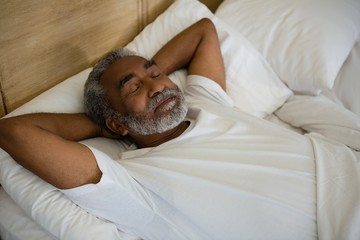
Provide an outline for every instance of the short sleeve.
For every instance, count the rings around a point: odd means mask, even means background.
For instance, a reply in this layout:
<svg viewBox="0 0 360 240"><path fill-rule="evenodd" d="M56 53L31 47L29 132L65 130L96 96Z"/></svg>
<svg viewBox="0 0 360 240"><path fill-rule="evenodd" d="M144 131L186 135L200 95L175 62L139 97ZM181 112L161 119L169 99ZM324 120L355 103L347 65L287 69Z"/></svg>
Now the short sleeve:
<svg viewBox="0 0 360 240"><path fill-rule="evenodd" d="M126 232L132 232L133 227L144 224L145 225L153 218L155 207L146 189L144 188L130 176L127 170L117 161L111 158L103 152L93 147L89 147L96 158L99 167L102 172L102 176L100 182L96 184L89 184L71 189L63 190L61 191L74 202L91 213L101 218L109 220L117 225L118 228Z"/></svg>
<svg viewBox="0 0 360 240"><path fill-rule="evenodd" d="M202 76L196 75L188 75L187 77L185 93L188 104L205 103L215 103L224 106L234 107L234 102L221 87L217 83L212 80Z"/></svg>

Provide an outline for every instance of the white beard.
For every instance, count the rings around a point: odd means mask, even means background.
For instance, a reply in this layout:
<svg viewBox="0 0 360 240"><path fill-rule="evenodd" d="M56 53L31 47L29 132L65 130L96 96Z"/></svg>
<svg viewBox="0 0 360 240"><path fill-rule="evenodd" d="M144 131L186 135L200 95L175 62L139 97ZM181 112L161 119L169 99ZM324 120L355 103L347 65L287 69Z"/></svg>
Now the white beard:
<svg viewBox="0 0 360 240"><path fill-rule="evenodd" d="M187 113L188 108L185 102L185 98L179 89L175 90L167 88L162 92L160 93L152 99L147 109L144 113L134 114L128 114L122 119L122 123L130 130L140 135L147 135L161 133L165 132L174 128L180 124L185 118ZM159 116L154 115L154 111L158 103L162 101L166 96L175 96L175 99L169 102L160 109L165 112Z"/></svg>

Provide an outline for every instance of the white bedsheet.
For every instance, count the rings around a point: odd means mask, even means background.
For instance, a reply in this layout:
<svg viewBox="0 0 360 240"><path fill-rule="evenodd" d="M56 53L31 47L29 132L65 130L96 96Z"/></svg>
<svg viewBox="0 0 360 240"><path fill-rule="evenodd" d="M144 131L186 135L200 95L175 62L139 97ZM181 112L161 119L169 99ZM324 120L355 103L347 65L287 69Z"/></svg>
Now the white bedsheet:
<svg viewBox="0 0 360 240"><path fill-rule="evenodd" d="M359 196L360 186L359 171L359 164L355 154L351 150L340 143L332 142L327 140L323 137L311 133L310 137L314 151L307 153L310 157L315 157L316 161L317 199L317 218L317 226L320 239L360 239L360 232L357 227L360 223L360 215L359 211L360 207ZM73 204L58 191L53 188L19 166L3 152L0 153L3 158L0 162L0 176L1 182L10 194L17 200L17 204L28 211L28 213L49 231L63 239L99 239L99 236L103 237L108 235L109 239L124 239L124 237L114 229L114 225L93 217ZM283 144L282 140L278 144L274 143L279 148ZM284 154L288 154L288 149L284 149ZM83 231L84 225L89 231ZM260 131L256 137L261 136ZM67 209L66 213L61 210ZM106 146L111 145L110 141ZM288 158L291 159L291 153Z"/></svg>
<svg viewBox="0 0 360 240"><path fill-rule="evenodd" d="M317 190L317 211L318 233L319 239L330 240L346 239L351 240L360 240L360 156L359 152L352 151L344 145L340 143L326 139L322 136L317 134L309 134L312 141L316 158Z"/></svg>
<svg viewBox="0 0 360 240"><path fill-rule="evenodd" d="M312 142L316 161L317 193L317 211L318 233L319 239L352 239L356 240L360 238L360 136L360 116L331 101L323 96L293 96L278 110L275 113L280 119L290 124L294 127L301 128L311 133L308 135Z"/></svg>
<svg viewBox="0 0 360 240"><path fill-rule="evenodd" d="M26 239L33 240L55 240L57 239L45 230L39 225L29 217L26 214L10 197L4 190L4 189L0 187L0 240L22 240Z"/></svg>

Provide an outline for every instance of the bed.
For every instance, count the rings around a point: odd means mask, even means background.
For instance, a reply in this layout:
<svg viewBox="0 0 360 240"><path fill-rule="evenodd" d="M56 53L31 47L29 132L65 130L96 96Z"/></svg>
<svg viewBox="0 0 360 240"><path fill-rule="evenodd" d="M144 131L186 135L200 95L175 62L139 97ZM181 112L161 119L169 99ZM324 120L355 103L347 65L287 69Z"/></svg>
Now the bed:
<svg viewBox="0 0 360 240"><path fill-rule="evenodd" d="M94 63L106 52L124 46L150 57L174 35L199 19L206 17L212 19L217 29L226 70L227 93L244 116L260 126L270 124L289 137L303 135L309 140L310 145L306 147L300 141L292 150L305 158L303 165L280 165L265 179L250 177L248 185L239 186L241 191L250 192L259 199L283 206L295 215L285 215L286 211L272 213L271 221L286 224L269 228L269 218L261 219L262 213L268 211L252 205L233 223L225 221L224 225L242 229L243 235L229 236L220 231L215 239L290 239L343 239L360 239L360 127L360 24L360 2L356 0L307 1L265 0L242 0L200 1L190 0L122 1L108 0L100 2L87 0L78 2L56 1L3 1L0 11L0 52L0 114L5 117L34 112L82 112L83 85ZM19 239L141 239L136 235L117 229L113 223L92 214L73 203L59 191L19 165L5 152L0 149L0 235L2 240ZM115 158L127 149L122 141L106 139L89 139L86 144L100 149ZM170 75L171 79L178 84L181 89L185 88L186 70L180 70ZM282 151L290 163L296 158L280 147L284 142L269 145L269 151ZM260 155L252 145L248 150ZM287 178L294 180L288 185L284 184ZM302 192L297 192L295 185L301 186ZM247 187L259 189L252 193Z"/></svg>

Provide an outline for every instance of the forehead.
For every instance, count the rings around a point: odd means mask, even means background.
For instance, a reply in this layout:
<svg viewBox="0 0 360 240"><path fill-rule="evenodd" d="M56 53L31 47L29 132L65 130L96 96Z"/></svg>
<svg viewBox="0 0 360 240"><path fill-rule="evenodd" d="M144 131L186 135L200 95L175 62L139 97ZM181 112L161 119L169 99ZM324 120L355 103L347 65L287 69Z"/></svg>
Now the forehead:
<svg viewBox="0 0 360 240"><path fill-rule="evenodd" d="M127 56L117 60L112 64L105 70L101 77L101 82L104 83L108 82L110 80L115 80L119 79L125 75L133 72L140 71L144 69L144 64L148 61L145 58L137 56Z"/></svg>

